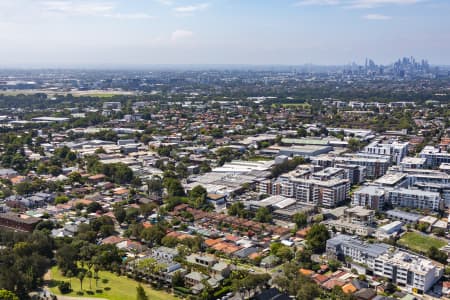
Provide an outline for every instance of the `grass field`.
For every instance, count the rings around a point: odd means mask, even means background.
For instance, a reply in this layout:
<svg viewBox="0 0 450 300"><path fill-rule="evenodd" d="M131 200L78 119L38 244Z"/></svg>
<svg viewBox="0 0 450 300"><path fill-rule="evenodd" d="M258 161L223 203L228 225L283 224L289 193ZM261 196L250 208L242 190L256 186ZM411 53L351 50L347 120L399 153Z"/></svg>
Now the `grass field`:
<svg viewBox="0 0 450 300"><path fill-rule="evenodd" d="M416 232L409 232L404 235L398 242L398 243L411 249L417 251L425 253L433 246L439 249L447 244L443 241L437 238L432 237Z"/></svg>
<svg viewBox="0 0 450 300"><path fill-rule="evenodd" d="M139 283L124 276L118 276L110 272L100 271L99 276L98 286L96 286L95 279L92 278L92 290L90 287L89 278L85 278L83 282L83 296L76 293L80 291L80 281L76 278L71 278L70 280L72 288L72 292L64 296L77 297L102 298L113 300L136 300L136 288ZM172 300L177 298L172 295L162 291L158 291L150 288L146 285L142 284L149 299L156 300ZM62 276L62 275L56 266L51 269L51 280L50 289L54 294L59 295L61 294L57 286L55 286L54 281L69 281L69 278Z"/></svg>

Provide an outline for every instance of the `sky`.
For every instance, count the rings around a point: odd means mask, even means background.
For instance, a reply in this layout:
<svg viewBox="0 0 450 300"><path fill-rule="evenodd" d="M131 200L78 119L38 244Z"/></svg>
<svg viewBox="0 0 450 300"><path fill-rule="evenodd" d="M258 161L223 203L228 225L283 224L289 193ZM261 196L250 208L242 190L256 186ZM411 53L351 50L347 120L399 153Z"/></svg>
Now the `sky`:
<svg viewBox="0 0 450 300"><path fill-rule="evenodd" d="M0 67L71 67L128 66L196 64L295 65L309 64L326 65L339 65L354 62L362 64L367 56L379 63L388 64L404 56L428 59L430 63L450 65L450 0L0 0Z"/></svg>

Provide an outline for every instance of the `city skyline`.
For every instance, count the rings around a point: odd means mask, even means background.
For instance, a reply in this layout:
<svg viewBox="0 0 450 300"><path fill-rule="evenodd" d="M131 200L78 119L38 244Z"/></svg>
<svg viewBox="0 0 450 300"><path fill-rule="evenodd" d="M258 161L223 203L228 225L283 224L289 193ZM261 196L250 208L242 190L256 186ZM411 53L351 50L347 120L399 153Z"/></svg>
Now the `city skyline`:
<svg viewBox="0 0 450 300"><path fill-rule="evenodd" d="M170 0L134 1L130 3L121 0L101 1L67 1L63 0L43 1L20 0L16 1L0 0L0 37L4 41L0 53L4 58L0 63L1 67L81 67L161 65L343 65L354 62L363 65L367 56L380 64L389 64L406 55L428 59L431 65L450 65L450 37L445 29L450 27L450 21L446 17L450 11L450 3L442 0L300 0L262 1L208 0L202 1Z"/></svg>

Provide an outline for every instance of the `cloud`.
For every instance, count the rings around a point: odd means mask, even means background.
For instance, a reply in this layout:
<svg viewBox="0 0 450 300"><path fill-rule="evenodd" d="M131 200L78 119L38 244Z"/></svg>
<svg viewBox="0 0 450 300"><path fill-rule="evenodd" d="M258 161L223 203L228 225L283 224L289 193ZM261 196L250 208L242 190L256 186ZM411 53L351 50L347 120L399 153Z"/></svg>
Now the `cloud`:
<svg viewBox="0 0 450 300"><path fill-rule="evenodd" d="M384 15L378 14L369 14L362 17L365 18L363 19L379 21L388 20L392 19L392 17Z"/></svg>
<svg viewBox="0 0 450 300"><path fill-rule="evenodd" d="M198 4L192 5L175 7L174 10L176 13L183 14L191 14L195 12L204 10L208 8L209 7L209 3L200 3L202 4Z"/></svg>
<svg viewBox="0 0 450 300"><path fill-rule="evenodd" d="M297 6L318 6L333 5L337 5L342 3L338 0L302 0L300 1L295 3L294 5Z"/></svg>
<svg viewBox="0 0 450 300"><path fill-rule="evenodd" d="M158 2L163 5L165 5L170 6L174 4L174 1L170 0L155 0Z"/></svg>
<svg viewBox="0 0 450 300"><path fill-rule="evenodd" d="M152 19L155 17L153 16L148 14L142 13L115 13L113 14L106 14L102 16L104 17L113 18L127 20L133 20L148 19Z"/></svg>
<svg viewBox="0 0 450 300"><path fill-rule="evenodd" d="M101 17L123 19L149 19L154 17L150 15L145 13L125 13L117 12L115 4L110 2L88 1L84 1L76 2L70 1L57 0L53 1L45 1L41 3L44 10L49 12L63 15L76 16L82 16Z"/></svg>
<svg viewBox="0 0 450 300"><path fill-rule="evenodd" d="M193 32L188 30L178 29L180 30L175 30L171 35L171 40L175 42L176 41L189 39L193 37Z"/></svg>
<svg viewBox="0 0 450 300"><path fill-rule="evenodd" d="M44 1L42 3L45 9L52 12L67 14L78 15L94 15L105 14L109 13L113 11L115 7L113 4L104 2L93 2L89 3L89 2L74 3L71 1Z"/></svg>
<svg viewBox="0 0 450 300"><path fill-rule="evenodd" d="M416 4L420 2L427 1L425 0L300 0L293 5L298 6L340 6L350 8L374 8L383 6L398 5L409 5Z"/></svg>
<svg viewBox="0 0 450 300"><path fill-rule="evenodd" d="M416 4L422 1L423 0L351 0L348 6L352 8L374 8L382 6L395 5L409 5Z"/></svg>

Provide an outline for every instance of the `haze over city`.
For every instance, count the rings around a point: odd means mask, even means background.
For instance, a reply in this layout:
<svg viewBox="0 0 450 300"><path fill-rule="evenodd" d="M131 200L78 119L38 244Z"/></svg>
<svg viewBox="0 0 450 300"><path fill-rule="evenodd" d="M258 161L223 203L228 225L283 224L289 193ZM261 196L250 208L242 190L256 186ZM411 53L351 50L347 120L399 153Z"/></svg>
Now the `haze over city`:
<svg viewBox="0 0 450 300"><path fill-rule="evenodd" d="M450 65L450 18L450 2L443 0L252 0L247 1L229 0L137 0L133 1L115 0L72 1L58 0L0 0L0 37L2 41L0 67L22 67L133 66L171 64L303 64L336 65L354 62L363 63L367 56L380 63L388 64L405 55L427 58L434 65Z"/></svg>
<svg viewBox="0 0 450 300"><path fill-rule="evenodd" d="M0 300L435 300L450 300L450 0L0 0Z"/></svg>

